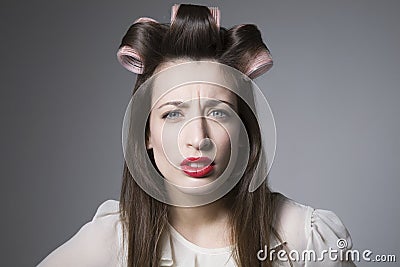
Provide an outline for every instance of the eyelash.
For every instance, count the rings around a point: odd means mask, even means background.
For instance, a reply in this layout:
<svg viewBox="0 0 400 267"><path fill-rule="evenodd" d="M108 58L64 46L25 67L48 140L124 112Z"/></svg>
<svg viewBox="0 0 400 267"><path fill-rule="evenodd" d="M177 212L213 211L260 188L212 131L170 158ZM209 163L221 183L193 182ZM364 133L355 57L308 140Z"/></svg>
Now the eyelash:
<svg viewBox="0 0 400 267"><path fill-rule="evenodd" d="M172 110L167 112L166 112L162 115L162 119L167 119L174 120L178 118L179 117L183 116L182 112L179 110ZM214 110L209 113L210 114L211 114L215 112L218 112L222 114L222 115L216 116L214 117L220 118L224 118L229 117L229 113L223 110ZM168 116L176 113L180 115L177 117L169 118Z"/></svg>
<svg viewBox="0 0 400 267"><path fill-rule="evenodd" d="M162 119L177 119L175 118L168 118L169 115L173 113L180 113L178 114L182 116L182 114L180 110L171 110L173 111L169 111L165 113L162 115Z"/></svg>
<svg viewBox="0 0 400 267"><path fill-rule="evenodd" d="M222 118L228 117L228 113L226 111L222 110L214 110L210 112L210 114L216 112L222 113L222 115L218 116L215 117Z"/></svg>

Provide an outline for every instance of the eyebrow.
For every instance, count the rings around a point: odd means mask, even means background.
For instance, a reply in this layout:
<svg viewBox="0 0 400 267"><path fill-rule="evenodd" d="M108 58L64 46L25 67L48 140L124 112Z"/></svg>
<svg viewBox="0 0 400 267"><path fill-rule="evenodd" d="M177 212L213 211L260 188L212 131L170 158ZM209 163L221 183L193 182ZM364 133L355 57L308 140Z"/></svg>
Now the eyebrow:
<svg viewBox="0 0 400 267"><path fill-rule="evenodd" d="M216 99L210 99L205 102L205 106L215 106L219 104L224 103L234 110L235 110L235 106L231 103L227 101ZM160 109L165 106L170 105L178 107L182 107L184 108L188 106L187 102L177 101L170 101L168 102L167 102L158 107L158 109Z"/></svg>
<svg viewBox="0 0 400 267"><path fill-rule="evenodd" d="M167 102L158 107L158 109L160 109L165 106L170 105L179 107L177 106L186 106L188 105L183 103L185 102L179 101L169 101L171 102Z"/></svg>

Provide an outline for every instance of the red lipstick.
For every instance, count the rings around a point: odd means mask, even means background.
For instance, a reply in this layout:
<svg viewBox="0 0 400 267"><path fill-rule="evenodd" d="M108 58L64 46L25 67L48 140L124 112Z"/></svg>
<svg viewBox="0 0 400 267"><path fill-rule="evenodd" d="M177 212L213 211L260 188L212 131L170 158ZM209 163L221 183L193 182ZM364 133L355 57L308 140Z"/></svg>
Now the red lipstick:
<svg viewBox="0 0 400 267"><path fill-rule="evenodd" d="M214 167L214 164L210 158L206 157L188 157L180 164L182 171L186 174L191 177L198 178L204 177L213 171Z"/></svg>

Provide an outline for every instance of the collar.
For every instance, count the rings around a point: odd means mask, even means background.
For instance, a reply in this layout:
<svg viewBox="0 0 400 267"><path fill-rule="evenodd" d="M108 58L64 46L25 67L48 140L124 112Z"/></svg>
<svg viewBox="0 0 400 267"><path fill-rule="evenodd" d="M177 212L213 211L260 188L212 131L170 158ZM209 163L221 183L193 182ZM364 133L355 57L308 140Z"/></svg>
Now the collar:
<svg viewBox="0 0 400 267"><path fill-rule="evenodd" d="M167 230L162 238L162 251L160 263L160 266L173 266L174 263L172 253L172 239L170 234L168 229L168 232ZM283 240L281 241L275 237L275 235L270 238L270 245L271 249L278 250L278 248L283 247L287 242ZM265 248L261 248L259 249L263 249Z"/></svg>

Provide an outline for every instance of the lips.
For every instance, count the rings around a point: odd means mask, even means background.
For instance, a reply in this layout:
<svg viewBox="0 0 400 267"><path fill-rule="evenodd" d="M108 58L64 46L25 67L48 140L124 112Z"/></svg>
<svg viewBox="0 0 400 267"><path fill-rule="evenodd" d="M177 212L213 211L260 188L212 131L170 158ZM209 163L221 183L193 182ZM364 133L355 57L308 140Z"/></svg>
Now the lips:
<svg viewBox="0 0 400 267"><path fill-rule="evenodd" d="M191 177L198 178L204 177L206 176L213 171L214 167L214 164L210 158L206 157L189 157L182 161L182 163L180 164L182 171L186 174Z"/></svg>

